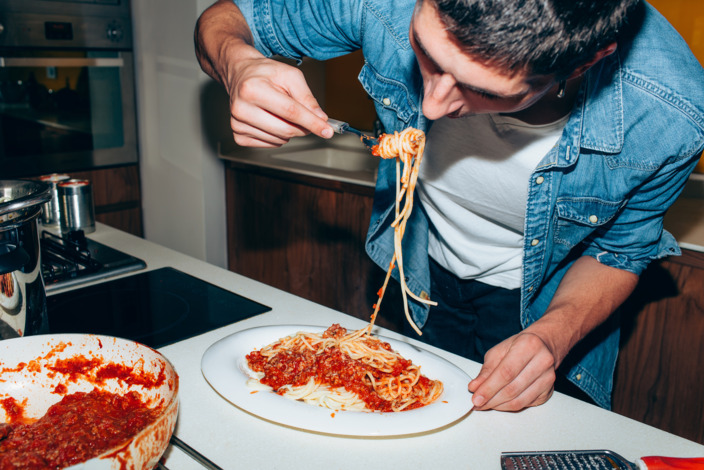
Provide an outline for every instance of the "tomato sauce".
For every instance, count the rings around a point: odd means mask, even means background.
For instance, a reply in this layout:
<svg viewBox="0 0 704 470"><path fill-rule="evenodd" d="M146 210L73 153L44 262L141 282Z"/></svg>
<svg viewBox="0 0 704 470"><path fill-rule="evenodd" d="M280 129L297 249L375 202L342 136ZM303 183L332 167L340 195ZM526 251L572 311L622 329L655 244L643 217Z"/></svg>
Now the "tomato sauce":
<svg viewBox="0 0 704 470"><path fill-rule="evenodd" d="M8 397L0 400L0 405L4 409L7 416L7 422L18 422L24 420L24 409L13 397Z"/></svg>
<svg viewBox="0 0 704 470"><path fill-rule="evenodd" d="M93 358L89 359L83 356L76 356L69 359L57 360L54 365L47 366L47 369L66 376L68 380L73 381L80 377L87 375L101 365L103 361L99 358Z"/></svg>
<svg viewBox="0 0 704 470"><path fill-rule="evenodd" d="M278 394L284 394L285 390L278 390L285 385L303 386L312 378L319 384L323 384L333 388L342 388L356 394L370 410L385 412L393 412L393 403L380 397L374 390L366 374L370 372L377 382L384 376L398 377L413 362L405 359L398 359L390 373L385 373L361 362L352 359L334 346L317 353L311 350L297 351L283 351L270 358L266 358L258 351L254 351L246 356L250 368L256 372L262 372L266 375L259 382L272 387ZM347 330L334 324L324 335L344 335ZM413 403L406 410L421 407L422 403ZM389 343L378 342L384 349L391 350ZM420 377L426 381L420 384L426 387L430 381L424 377Z"/></svg>
<svg viewBox="0 0 704 470"><path fill-rule="evenodd" d="M135 366L109 362L105 364L102 358L97 357L89 359L80 355L65 359L60 359L45 367L54 373L59 373L66 377L66 381L73 382L87 379L96 384L102 384L109 379L116 379L128 385L140 385L146 388L153 388L161 386L166 380L165 365L163 365L156 375L148 373Z"/></svg>
<svg viewBox="0 0 704 470"><path fill-rule="evenodd" d="M158 407L151 410L142 402L138 393L130 392L123 396L95 389L89 393L79 392L64 396L62 400L50 407L43 417L31 424L14 423L5 426L0 434L0 470L5 470L21 468L29 470L42 469L58 469L88 460L101 454L110 449L125 443L157 418L162 410Z"/></svg>
<svg viewBox="0 0 704 470"><path fill-rule="evenodd" d="M156 377L146 373L140 373L132 366L128 366L123 364L111 363L100 368L96 373L96 380L101 383L108 379L114 378L129 385L140 385L146 388L153 388L161 386L165 382L166 378L165 368L163 366Z"/></svg>

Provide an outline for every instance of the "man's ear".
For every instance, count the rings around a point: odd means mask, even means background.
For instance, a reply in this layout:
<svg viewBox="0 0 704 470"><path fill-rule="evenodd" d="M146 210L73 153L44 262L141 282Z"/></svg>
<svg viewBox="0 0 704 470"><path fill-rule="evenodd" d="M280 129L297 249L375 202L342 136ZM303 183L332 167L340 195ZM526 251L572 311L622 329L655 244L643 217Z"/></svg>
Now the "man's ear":
<svg viewBox="0 0 704 470"><path fill-rule="evenodd" d="M598 51L591 60L579 67L571 74L569 78L575 78L585 73L592 66L598 62L605 57L615 52L617 48L617 43L613 42L605 47Z"/></svg>

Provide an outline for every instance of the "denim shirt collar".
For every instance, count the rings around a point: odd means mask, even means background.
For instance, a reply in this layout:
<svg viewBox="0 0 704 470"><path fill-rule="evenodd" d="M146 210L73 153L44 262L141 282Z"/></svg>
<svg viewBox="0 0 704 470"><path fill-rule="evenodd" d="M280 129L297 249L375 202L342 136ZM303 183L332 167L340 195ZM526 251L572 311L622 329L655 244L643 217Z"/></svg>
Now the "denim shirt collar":
<svg viewBox="0 0 704 470"><path fill-rule="evenodd" d="M620 152L624 144L624 116L620 68L619 59L615 55L604 60L588 71L578 92L573 110L560 139L555 148L546 155L537 167L537 172L556 168L565 168L575 164L580 154L581 149L613 154ZM603 81L613 82L613 86L604 86Z"/></svg>
<svg viewBox="0 0 704 470"><path fill-rule="evenodd" d="M622 91L621 67L617 53L613 54L597 64L585 74L585 82L580 94L581 104L580 108L581 128L581 140L579 144L582 148L599 152L615 154L622 150L624 143L624 109Z"/></svg>

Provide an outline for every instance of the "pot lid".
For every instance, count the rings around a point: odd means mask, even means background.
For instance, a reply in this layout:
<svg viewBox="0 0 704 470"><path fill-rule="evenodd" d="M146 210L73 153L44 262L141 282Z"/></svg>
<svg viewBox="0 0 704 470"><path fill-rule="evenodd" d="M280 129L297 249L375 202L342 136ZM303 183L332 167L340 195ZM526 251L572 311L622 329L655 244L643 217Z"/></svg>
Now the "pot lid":
<svg viewBox="0 0 704 470"><path fill-rule="evenodd" d="M10 222L18 222L23 220L28 216L38 215L38 211L44 203L52 199L51 187L49 184L41 182L25 180L0 180L0 225Z"/></svg>

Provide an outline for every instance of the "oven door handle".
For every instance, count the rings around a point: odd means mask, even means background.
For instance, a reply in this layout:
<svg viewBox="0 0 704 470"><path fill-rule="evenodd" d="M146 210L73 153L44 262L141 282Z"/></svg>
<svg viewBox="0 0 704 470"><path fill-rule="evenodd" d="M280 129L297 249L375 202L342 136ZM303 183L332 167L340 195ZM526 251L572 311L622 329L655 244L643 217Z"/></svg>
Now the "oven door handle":
<svg viewBox="0 0 704 470"><path fill-rule="evenodd" d="M122 57L110 58L84 58L78 57L74 58L58 57L0 57L0 68L19 67L123 67L124 61Z"/></svg>

